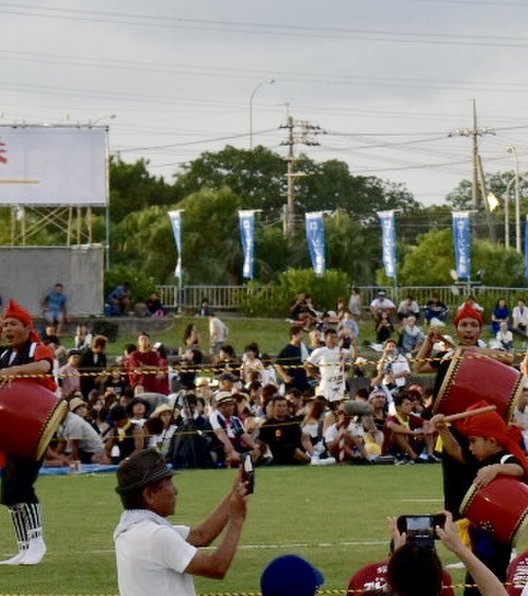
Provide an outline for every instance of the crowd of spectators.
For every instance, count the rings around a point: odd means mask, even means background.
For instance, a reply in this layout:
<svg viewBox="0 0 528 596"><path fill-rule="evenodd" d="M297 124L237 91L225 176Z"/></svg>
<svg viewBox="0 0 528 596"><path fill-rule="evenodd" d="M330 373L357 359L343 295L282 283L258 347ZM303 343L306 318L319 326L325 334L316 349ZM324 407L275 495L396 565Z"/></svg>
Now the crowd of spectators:
<svg viewBox="0 0 528 596"><path fill-rule="evenodd" d="M48 454L47 465L65 465L69 462L117 463L138 449L154 446L177 467L218 467L238 465L243 453L250 453L258 465L394 462L399 463L435 463L434 436L421 432L429 413L432 391L411 382L411 364L426 336L423 327L439 330L433 355L450 347L450 338L442 331L448 310L437 295L420 307L411 294L397 305L381 289L371 303L363 306L360 291L355 287L349 299L339 298L335 311L320 312L307 293L300 294L292 307L289 337L275 358L261 352L258 342L249 343L240 354L228 341L229 327L211 310L205 298L201 315L209 317L209 345L192 322L185 328L180 349L169 351L146 332L139 333L136 344L127 345L116 362L108 362L106 337L93 334L87 325L78 325L71 350L62 348L54 320L45 328L45 341L55 349L61 364L56 371L62 397L69 401L70 409ZM523 333L524 300L520 300L512 311L501 298L488 318L493 331L498 328L494 346L507 351L513 350L513 333ZM376 339L371 346L378 354L369 362L360 355L360 320L368 317L373 321ZM528 408L522 399L517 412L519 423L528 428ZM473 296L468 298L474 308L480 308ZM126 283L117 294L126 297ZM361 384L353 383L353 377L363 377Z"/></svg>

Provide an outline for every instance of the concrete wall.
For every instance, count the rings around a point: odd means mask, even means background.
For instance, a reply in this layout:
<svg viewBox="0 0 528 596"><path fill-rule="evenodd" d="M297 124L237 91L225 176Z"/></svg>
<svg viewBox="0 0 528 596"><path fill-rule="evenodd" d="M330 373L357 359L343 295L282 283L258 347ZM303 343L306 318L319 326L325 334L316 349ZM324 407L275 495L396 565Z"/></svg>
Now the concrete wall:
<svg viewBox="0 0 528 596"><path fill-rule="evenodd" d="M103 291L104 250L101 245L66 247L56 246L32 247L0 247L0 293L4 304L11 298L21 303L34 315L41 315L41 301L48 291L58 282L63 283L68 300L68 311L71 316L88 315L102 315L104 303Z"/></svg>

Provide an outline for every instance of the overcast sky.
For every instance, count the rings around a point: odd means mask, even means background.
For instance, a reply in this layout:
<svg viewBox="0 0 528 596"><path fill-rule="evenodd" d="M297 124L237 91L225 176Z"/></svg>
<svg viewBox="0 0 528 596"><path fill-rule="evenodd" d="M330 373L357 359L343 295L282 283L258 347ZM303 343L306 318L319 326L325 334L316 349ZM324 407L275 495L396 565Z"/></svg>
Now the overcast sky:
<svg viewBox="0 0 528 596"><path fill-rule="evenodd" d="M335 158L347 162L353 175L372 175L403 184L424 204L440 203L462 178L471 178L471 138L447 135L451 130L472 128L472 99L476 100L479 127L495 131L478 139L485 172L513 170L513 158L506 148L516 146L521 171L528 170L528 124L526 66L528 55L528 0L98 0L27 0L23 3L0 1L0 57L2 62L0 123L97 123L110 125L110 149L127 161L148 158L152 174L169 177L185 162L229 144L242 148L249 148L249 104L253 90L253 141L285 155L285 131L279 128L288 115L321 127L318 146L295 147L317 162Z"/></svg>

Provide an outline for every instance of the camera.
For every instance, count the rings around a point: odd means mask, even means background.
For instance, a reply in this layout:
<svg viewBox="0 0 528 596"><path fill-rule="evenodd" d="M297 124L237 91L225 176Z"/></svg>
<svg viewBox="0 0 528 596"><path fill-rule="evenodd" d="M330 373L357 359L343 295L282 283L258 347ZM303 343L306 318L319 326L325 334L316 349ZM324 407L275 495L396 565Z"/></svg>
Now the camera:
<svg viewBox="0 0 528 596"><path fill-rule="evenodd" d="M436 514L434 515L403 515L397 518L397 528L400 533L406 533L408 543L414 543L419 546L434 548L434 540L438 538L435 531L436 527L444 527L445 523L445 514Z"/></svg>
<svg viewBox="0 0 528 596"><path fill-rule="evenodd" d="M250 453L245 453L242 457L242 461L241 465L242 469L242 481L246 483L247 491L248 494L252 494L254 492L255 482L255 470L254 463L252 457Z"/></svg>

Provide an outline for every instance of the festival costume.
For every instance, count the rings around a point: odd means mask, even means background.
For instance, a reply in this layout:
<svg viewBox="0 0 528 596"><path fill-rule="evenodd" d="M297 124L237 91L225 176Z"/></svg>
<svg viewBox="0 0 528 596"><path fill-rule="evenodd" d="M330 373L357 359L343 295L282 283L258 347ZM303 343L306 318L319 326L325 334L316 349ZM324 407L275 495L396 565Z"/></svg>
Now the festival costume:
<svg viewBox="0 0 528 596"><path fill-rule="evenodd" d="M10 559L0 562L0 564L13 565L23 564L28 565L39 564L46 552L46 546L43 539L42 526L42 508L33 487L43 462L7 453L4 474L2 479L1 502L9 508L17 542L19 553ZM16 349L7 348L0 355L0 368L7 368L44 360L50 362L50 371L54 368L54 352L43 344L35 330L31 329L30 335L27 341ZM5 319L14 318L20 321L26 326L33 326L31 314L13 301L9 301L4 315ZM54 379L45 375L27 379L31 382L39 383L51 391L56 391L57 387Z"/></svg>

